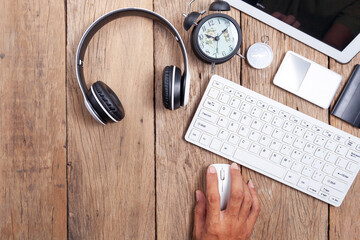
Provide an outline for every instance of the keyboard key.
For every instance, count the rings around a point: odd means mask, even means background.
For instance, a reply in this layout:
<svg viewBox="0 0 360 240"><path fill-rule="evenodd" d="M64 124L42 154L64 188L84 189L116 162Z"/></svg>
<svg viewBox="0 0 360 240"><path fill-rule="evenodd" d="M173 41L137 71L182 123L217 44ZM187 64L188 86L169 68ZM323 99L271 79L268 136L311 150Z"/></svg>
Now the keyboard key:
<svg viewBox="0 0 360 240"><path fill-rule="evenodd" d="M261 109L257 107L253 107L251 111L250 115L256 118L259 118L261 115L262 114L262 110Z"/></svg>
<svg viewBox="0 0 360 240"><path fill-rule="evenodd" d="M224 91L230 94L233 94L234 93L234 89L228 86L225 86L224 89Z"/></svg>
<svg viewBox="0 0 360 240"><path fill-rule="evenodd" d="M224 117L221 116L218 121L218 125L222 127L226 127L228 123L228 119Z"/></svg>
<svg viewBox="0 0 360 240"><path fill-rule="evenodd" d="M323 135L329 138L331 138L334 134L331 132L327 130L324 130L323 133Z"/></svg>
<svg viewBox="0 0 360 240"><path fill-rule="evenodd" d="M311 177L313 175L314 171L314 169L308 166L305 166L303 169L302 174L308 177Z"/></svg>
<svg viewBox="0 0 360 240"><path fill-rule="evenodd" d="M291 132L292 132L295 126L292 122L288 121L285 121L285 122L282 128L286 131Z"/></svg>
<svg viewBox="0 0 360 240"><path fill-rule="evenodd" d="M335 152L340 155L345 156L345 154L349 151L347 150L349 149L344 146L340 145L336 148Z"/></svg>
<svg viewBox="0 0 360 240"><path fill-rule="evenodd" d="M254 144L251 144L249 151L250 149L250 152L257 154L258 154L261 148L259 145L252 143Z"/></svg>
<svg viewBox="0 0 360 240"><path fill-rule="evenodd" d="M349 139L345 141L345 146L350 147L350 148L355 146L357 144L355 142Z"/></svg>
<svg viewBox="0 0 360 240"><path fill-rule="evenodd" d="M219 94L219 90L215 88L211 88L208 94L210 97L216 99L217 98Z"/></svg>
<svg viewBox="0 0 360 240"><path fill-rule="evenodd" d="M266 136L262 136L260 139L259 143L264 146L269 146L270 142L271 142L271 138Z"/></svg>
<svg viewBox="0 0 360 240"><path fill-rule="evenodd" d="M307 189L309 183L309 179L302 177L301 177L298 183L298 186L304 189Z"/></svg>
<svg viewBox="0 0 360 240"><path fill-rule="evenodd" d="M199 119L197 120L196 121L194 126L199 129L204 131L212 135L216 135L216 132L217 134L219 128L211 124L206 122Z"/></svg>
<svg viewBox="0 0 360 240"><path fill-rule="evenodd" d="M223 88L223 84L217 81L214 81L213 84L213 86L218 87L216 88L222 89Z"/></svg>
<svg viewBox="0 0 360 240"><path fill-rule="evenodd" d="M290 115L290 121L291 121L297 124L298 123L300 122L300 118L297 117L292 115L291 117Z"/></svg>
<svg viewBox="0 0 360 240"><path fill-rule="evenodd" d="M239 124L234 122L231 122L228 127L229 130L233 132L237 132L238 128L239 128Z"/></svg>
<svg viewBox="0 0 360 240"><path fill-rule="evenodd" d="M308 153L313 154L316 150L316 146L312 144L308 143L307 143L304 148L304 151Z"/></svg>
<svg viewBox="0 0 360 240"><path fill-rule="evenodd" d="M262 115L261 120L262 120L268 123L270 122L273 116L272 114L268 112L264 112Z"/></svg>
<svg viewBox="0 0 360 240"><path fill-rule="evenodd" d="M330 196L329 200L330 198L330 202L331 201L335 203L336 204L337 204L341 201L339 199L333 196Z"/></svg>
<svg viewBox="0 0 360 240"><path fill-rule="evenodd" d="M199 137L200 139L201 132L199 130L193 129L192 128L191 134L190 132L189 138L195 141L198 141Z"/></svg>
<svg viewBox="0 0 360 240"><path fill-rule="evenodd" d="M252 131L249 136L249 139L256 142L258 141L261 135L260 134L260 133L253 131Z"/></svg>
<svg viewBox="0 0 360 240"><path fill-rule="evenodd" d="M334 171L335 168L332 164L326 163L325 164L322 171L326 173L327 174L331 175Z"/></svg>
<svg viewBox="0 0 360 240"><path fill-rule="evenodd" d="M290 117L290 114L282 110L281 111L280 109L279 114L282 118L287 119Z"/></svg>
<svg viewBox="0 0 360 240"><path fill-rule="evenodd" d="M326 199L330 196L326 193L320 191L319 194L320 196Z"/></svg>
<svg viewBox="0 0 360 240"><path fill-rule="evenodd" d="M317 136L314 142L316 144L322 147L324 147L325 144L327 140L325 137L318 135L320 136Z"/></svg>
<svg viewBox="0 0 360 240"><path fill-rule="evenodd" d="M251 125L251 129L252 128L256 130L260 130L262 126L262 122L258 120L254 120Z"/></svg>
<svg viewBox="0 0 360 240"><path fill-rule="evenodd" d="M306 128L308 128L310 125L307 121L303 120L302 119L301 124L302 126Z"/></svg>
<svg viewBox="0 0 360 240"><path fill-rule="evenodd" d="M250 141L249 141L246 139L241 139L240 144L239 142L239 147L243 148L244 149L248 149L250 145Z"/></svg>
<svg viewBox="0 0 360 240"><path fill-rule="evenodd" d="M205 107L213 111L217 112L220 108L220 104L212 100L208 99L206 99L204 103L204 107Z"/></svg>
<svg viewBox="0 0 360 240"><path fill-rule="evenodd" d="M230 110L230 107L224 106L223 105L220 109L219 113L224 116L228 116L230 112L231 108Z"/></svg>
<svg viewBox="0 0 360 240"><path fill-rule="evenodd" d="M273 126L272 128L270 125L265 124L262 130L262 132L268 135L272 135L271 134L273 130Z"/></svg>
<svg viewBox="0 0 360 240"><path fill-rule="evenodd" d="M324 159L327 153L327 152L326 150L321 148L317 148L314 155L319 158L322 159Z"/></svg>
<svg viewBox="0 0 360 240"><path fill-rule="evenodd" d="M269 111L275 114L276 114L280 111L278 109L270 105L268 108Z"/></svg>
<svg viewBox="0 0 360 240"><path fill-rule="evenodd" d="M211 143L210 145L210 149L211 148L217 151L220 150L222 143L223 142L219 140L215 138L214 138Z"/></svg>
<svg viewBox="0 0 360 240"><path fill-rule="evenodd" d="M240 104L241 100L240 102L240 99L236 98L232 98L230 101L230 106L234 108L238 108Z"/></svg>
<svg viewBox="0 0 360 240"><path fill-rule="evenodd" d="M250 129L249 128L245 126L241 126L238 132L241 136L246 137L247 137L250 131Z"/></svg>
<svg viewBox="0 0 360 240"><path fill-rule="evenodd" d="M296 149L292 152L291 156L293 159L298 160L302 159L303 153L303 152L297 149Z"/></svg>
<svg viewBox="0 0 360 240"><path fill-rule="evenodd" d="M278 163L280 163L283 158L282 155L281 155L277 153L272 153L270 159L272 161Z"/></svg>
<svg viewBox="0 0 360 240"><path fill-rule="evenodd" d="M295 185L298 181L300 177L299 175L293 172L289 171L288 171L285 177L285 181L289 182L290 183Z"/></svg>
<svg viewBox="0 0 360 240"><path fill-rule="evenodd" d="M281 145L281 143L279 141L273 140L270 145L270 148L273 150L278 151L280 149Z"/></svg>
<svg viewBox="0 0 360 240"><path fill-rule="evenodd" d="M338 166L342 168L345 168L347 166L348 162L348 161L342 158L338 158L337 163L336 161L336 166Z"/></svg>
<svg viewBox="0 0 360 240"><path fill-rule="evenodd" d="M313 142L314 138L315 140L316 135L315 133L310 131L306 131L305 136L304 134L304 139L310 142Z"/></svg>
<svg viewBox="0 0 360 240"><path fill-rule="evenodd" d="M238 141L239 143L240 137L234 134L231 134L229 138L229 142L235 145L237 145Z"/></svg>
<svg viewBox="0 0 360 240"><path fill-rule="evenodd" d="M312 129L314 131L317 133L320 133L322 130L323 129L317 126L313 126Z"/></svg>
<svg viewBox="0 0 360 240"><path fill-rule="evenodd" d="M260 151L260 156L267 159L269 158L272 152L268 149L264 148Z"/></svg>
<svg viewBox="0 0 360 240"><path fill-rule="evenodd" d="M309 155L304 155L301 161L302 162L305 164L310 166L313 162L314 161L314 157L313 157Z"/></svg>
<svg viewBox="0 0 360 240"><path fill-rule="evenodd" d="M299 149L303 149L306 143L302 138L297 138L294 143L293 146Z"/></svg>
<svg viewBox="0 0 360 240"><path fill-rule="evenodd" d="M275 129L272 135L275 139L279 140L283 140L282 139L284 135L284 132L278 129Z"/></svg>
<svg viewBox="0 0 360 240"><path fill-rule="evenodd" d="M235 150L236 149L232 146L226 143L224 143L220 151L225 154L231 156L234 154Z"/></svg>
<svg viewBox="0 0 360 240"><path fill-rule="evenodd" d="M323 173L319 171L315 171L312 177L312 179L316 181L321 182L324 177L324 173Z"/></svg>
<svg viewBox="0 0 360 240"><path fill-rule="evenodd" d="M241 113L239 111L235 110L233 110L230 115L230 119L237 121L240 119Z"/></svg>
<svg viewBox="0 0 360 240"><path fill-rule="evenodd" d="M349 162L346 168L346 170L351 171L349 172L356 173L358 171L359 165L352 162Z"/></svg>
<svg viewBox="0 0 360 240"><path fill-rule="evenodd" d="M296 126L293 131L293 134L297 136L302 137L304 135L305 131L306 130L302 127L298 126Z"/></svg>
<svg viewBox="0 0 360 240"><path fill-rule="evenodd" d="M206 146L208 146L210 143L212 139L212 137L206 134L203 134L200 139L200 143Z"/></svg>
<svg viewBox="0 0 360 240"><path fill-rule="evenodd" d="M328 140L326 144L325 143L325 148L331 151L334 151L336 148L338 144L339 143L334 142L336 141Z"/></svg>
<svg viewBox="0 0 360 240"><path fill-rule="evenodd" d="M304 166L304 165L298 162L294 162L291 168L292 170L298 173L300 173L302 170Z"/></svg>
<svg viewBox="0 0 360 240"><path fill-rule="evenodd" d="M225 103L225 104L229 101L230 97L228 94L222 93L221 92L219 99L220 102Z"/></svg>
<svg viewBox="0 0 360 240"><path fill-rule="evenodd" d="M248 95L247 97L246 95L246 101L250 102L251 103L255 103L256 102L255 98L252 97Z"/></svg>
<svg viewBox="0 0 360 240"><path fill-rule="evenodd" d="M239 91L235 91L235 96L241 99L244 99L245 98L245 94Z"/></svg>
<svg viewBox="0 0 360 240"><path fill-rule="evenodd" d="M339 181L334 178L327 176L326 175L323 181L324 184L333 188L341 192L345 192L347 188L346 184L343 183Z"/></svg>
<svg viewBox="0 0 360 240"><path fill-rule="evenodd" d="M330 152L328 153L327 154L325 158L325 161L332 163L335 163L337 159L337 155L334 154Z"/></svg>
<svg viewBox="0 0 360 240"><path fill-rule="evenodd" d="M333 174L333 176L339 179L345 181L343 182L348 182L350 179L351 175L348 173L338 168L336 169L335 170Z"/></svg>
<svg viewBox="0 0 360 240"><path fill-rule="evenodd" d="M266 109L267 108L267 104L261 101L258 101L257 104L257 106L262 107L260 108Z"/></svg>
<svg viewBox="0 0 360 240"><path fill-rule="evenodd" d="M320 170L321 169L322 169L325 163L324 161L319 159L315 159L315 160L312 165L313 167Z"/></svg>
<svg viewBox="0 0 360 240"><path fill-rule="evenodd" d="M225 140L226 140L229 135L229 132L225 130L220 130L219 134L218 135L219 138Z"/></svg>
<svg viewBox="0 0 360 240"><path fill-rule="evenodd" d="M334 140L338 141L336 142L344 143L345 142L345 138L341 136L337 135L335 135L334 138Z"/></svg>
<svg viewBox="0 0 360 240"><path fill-rule="evenodd" d="M272 125L273 125L280 128L282 125L284 121L282 119L278 117L274 117L273 122L272 120Z"/></svg>
<svg viewBox="0 0 360 240"><path fill-rule="evenodd" d="M290 158L286 157L285 156L281 162L281 165L287 168L290 168L291 164L292 166L293 160Z"/></svg>
<svg viewBox="0 0 360 240"><path fill-rule="evenodd" d="M249 113L251 108L251 104L247 103L248 102L243 102L240 107L240 109L242 112Z"/></svg>
<svg viewBox="0 0 360 240"><path fill-rule="evenodd" d="M217 119L217 115L214 113L205 109L202 109L199 114L199 117L205 120L207 120L213 123L215 123Z"/></svg>
<svg viewBox="0 0 360 240"><path fill-rule="evenodd" d="M287 133L287 135L286 133L283 139L284 142L290 145L292 145L295 139L296 138L292 135Z"/></svg>
<svg viewBox="0 0 360 240"><path fill-rule="evenodd" d="M360 153L356 152L352 150L349 150L346 156L347 158L356 162L360 162Z"/></svg>
<svg viewBox="0 0 360 240"><path fill-rule="evenodd" d="M360 151L360 144L358 144L355 149L358 151Z"/></svg>
<svg viewBox="0 0 360 240"><path fill-rule="evenodd" d="M286 145L283 145L281 148L280 152L285 155L289 156L291 154L292 148Z"/></svg>
<svg viewBox="0 0 360 240"><path fill-rule="evenodd" d="M246 125L250 125L252 121L252 118L246 115L242 115L244 116L242 117L240 123Z"/></svg>

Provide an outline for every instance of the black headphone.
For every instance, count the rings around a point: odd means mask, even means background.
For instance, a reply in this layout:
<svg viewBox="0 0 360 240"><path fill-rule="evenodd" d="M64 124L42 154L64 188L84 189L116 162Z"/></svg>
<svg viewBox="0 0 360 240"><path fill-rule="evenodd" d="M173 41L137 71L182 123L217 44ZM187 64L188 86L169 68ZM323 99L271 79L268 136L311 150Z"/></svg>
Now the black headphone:
<svg viewBox="0 0 360 240"><path fill-rule="evenodd" d="M188 67L188 60L186 50L183 42L178 32L170 22L160 15L152 11L140 8L123 8L107 13L92 23L83 35L78 46L76 57L76 73L79 86L84 97L85 105L92 117L100 123L104 124L111 122L117 122L123 119L125 115L124 109L119 99L113 91L104 82L98 81L91 85L89 91L85 83L83 69L84 64L83 59L88 45L95 33L108 23L116 19L126 16L140 16L156 20L163 24L175 37L180 46L184 60L184 75L181 75L181 70L175 66L169 66L165 67L163 74L162 97L165 108L172 110L178 109L181 106L186 106L189 100L190 82L190 75Z"/></svg>

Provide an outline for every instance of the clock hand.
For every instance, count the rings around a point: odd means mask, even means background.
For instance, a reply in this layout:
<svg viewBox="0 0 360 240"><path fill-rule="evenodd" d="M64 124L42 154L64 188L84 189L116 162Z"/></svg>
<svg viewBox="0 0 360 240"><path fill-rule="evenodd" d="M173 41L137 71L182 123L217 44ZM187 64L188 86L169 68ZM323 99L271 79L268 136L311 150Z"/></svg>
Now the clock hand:
<svg viewBox="0 0 360 240"><path fill-rule="evenodd" d="M216 38L210 35L206 34L204 35L208 38L214 38L214 39Z"/></svg>
<svg viewBox="0 0 360 240"><path fill-rule="evenodd" d="M227 32L225 31L229 28L228 27L223 30L222 31L220 35L217 36L219 37L225 32Z"/></svg>

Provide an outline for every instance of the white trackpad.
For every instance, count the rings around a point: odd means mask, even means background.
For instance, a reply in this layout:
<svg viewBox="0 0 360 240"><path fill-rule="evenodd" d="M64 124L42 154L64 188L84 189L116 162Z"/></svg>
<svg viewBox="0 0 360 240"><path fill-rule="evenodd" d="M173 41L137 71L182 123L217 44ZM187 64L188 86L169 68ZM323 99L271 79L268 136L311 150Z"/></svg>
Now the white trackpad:
<svg viewBox="0 0 360 240"><path fill-rule="evenodd" d="M278 86L323 108L327 109L330 105L333 98L341 82L342 76L320 65L297 54L291 51L288 51L285 56L274 79L273 83Z"/></svg>

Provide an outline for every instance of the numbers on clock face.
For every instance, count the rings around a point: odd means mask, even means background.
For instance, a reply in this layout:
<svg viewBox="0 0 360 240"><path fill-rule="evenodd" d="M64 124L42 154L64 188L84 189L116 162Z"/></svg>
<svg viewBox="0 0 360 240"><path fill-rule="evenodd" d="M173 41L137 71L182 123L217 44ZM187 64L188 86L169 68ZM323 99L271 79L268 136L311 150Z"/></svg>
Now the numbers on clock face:
<svg viewBox="0 0 360 240"><path fill-rule="evenodd" d="M205 23L203 23L199 31L197 41L200 48L203 53L209 57L217 59L224 58L231 54L237 46L238 42L238 32L235 26L232 22L227 19L223 17L216 17L208 19Z"/></svg>

